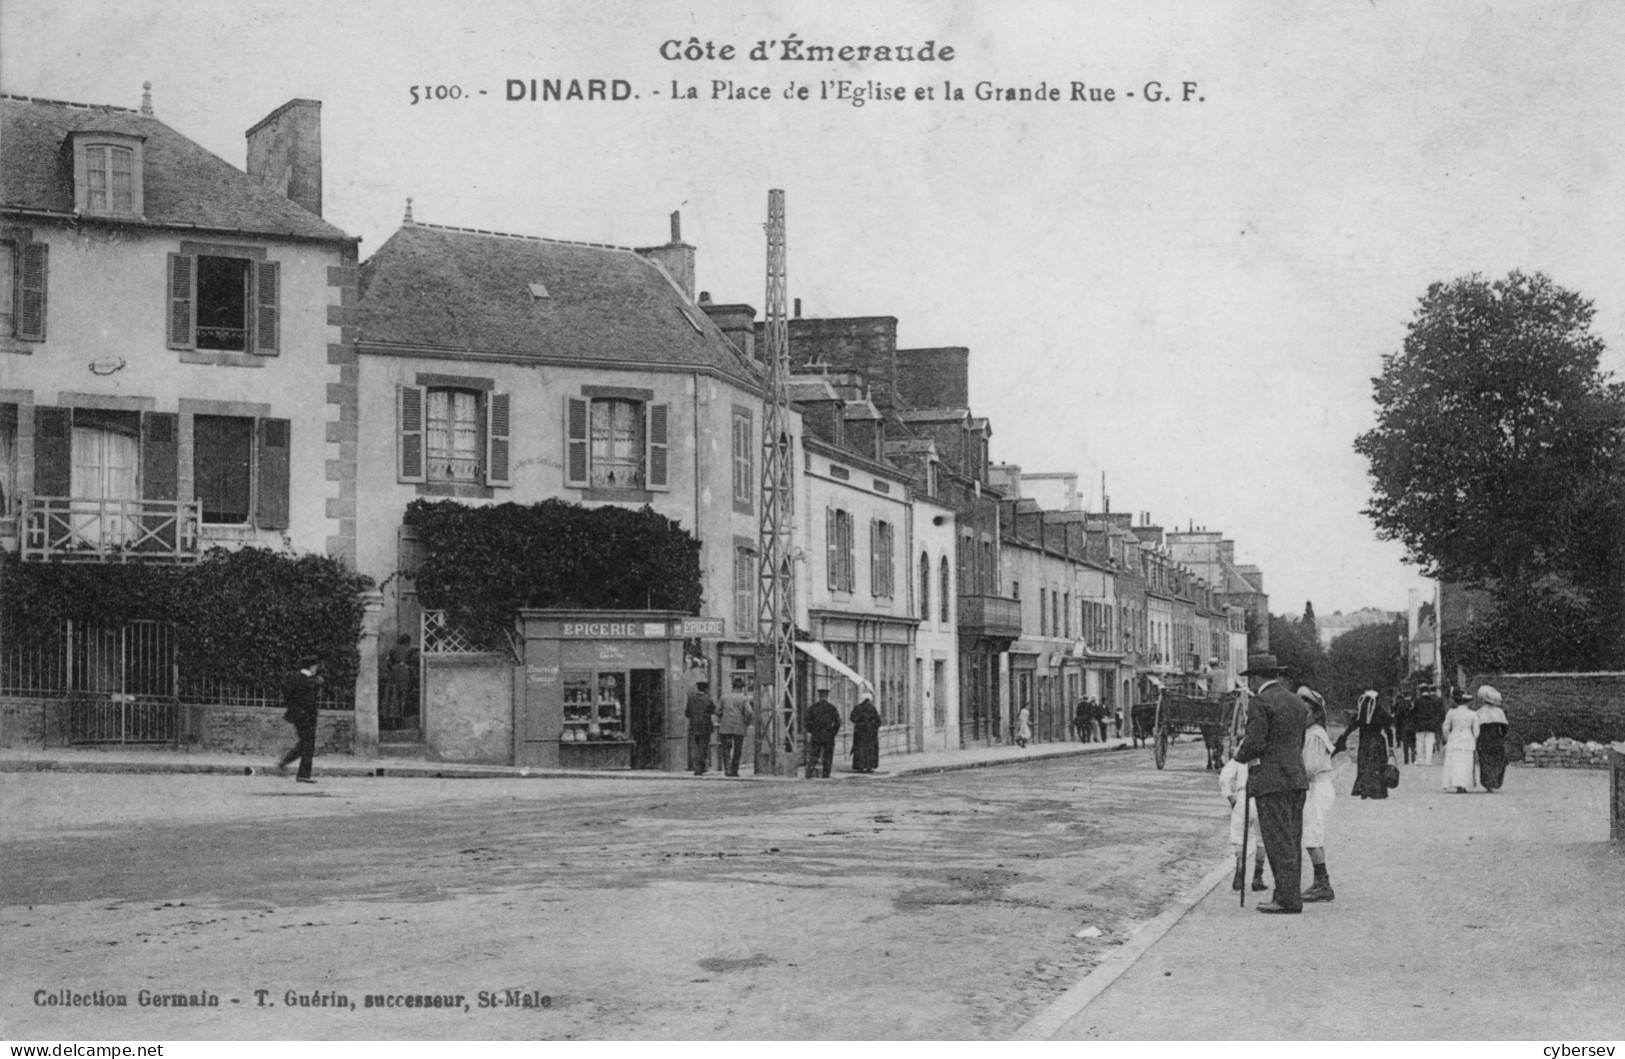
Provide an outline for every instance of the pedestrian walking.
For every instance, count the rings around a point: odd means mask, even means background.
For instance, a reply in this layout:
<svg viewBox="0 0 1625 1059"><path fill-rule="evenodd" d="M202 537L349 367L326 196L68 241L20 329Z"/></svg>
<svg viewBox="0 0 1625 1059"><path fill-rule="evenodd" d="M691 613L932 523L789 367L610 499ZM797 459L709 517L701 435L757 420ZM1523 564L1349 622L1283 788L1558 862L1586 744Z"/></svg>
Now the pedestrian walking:
<svg viewBox="0 0 1625 1059"><path fill-rule="evenodd" d="M1398 749L1398 753L1403 764L1412 764L1416 757L1415 702L1410 696L1396 695L1393 710Z"/></svg>
<svg viewBox="0 0 1625 1059"><path fill-rule="evenodd" d="M1476 753L1476 744L1479 727L1478 714L1468 705L1469 699L1463 694L1458 693L1453 696L1455 704L1445 715L1443 726L1445 742L1441 787L1446 792L1467 793L1476 786L1473 775Z"/></svg>
<svg viewBox="0 0 1625 1059"><path fill-rule="evenodd" d="M696 776L703 775L708 771L710 741L713 730L716 707L709 695L709 681L696 681L694 690L689 693L685 709L688 729L688 767Z"/></svg>
<svg viewBox="0 0 1625 1059"><path fill-rule="evenodd" d="M1509 726L1506 716L1501 707L1502 695L1498 690L1487 684L1477 688L1476 697L1480 705L1477 710L1478 732L1476 743L1480 781L1486 792L1492 793L1502 787L1507 764L1505 741Z"/></svg>
<svg viewBox="0 0 1625 1059"><path fill-rule="evenodd" d="M723 698L718 728L722 759L725 776L736 778L739 774L739 764L747 730L752 720L752 709L743 676L733 676L730 691Z"/></svg>
<svg viewBox="0 0 1625 1059"><path fill-rule="evenodd" d="M1027 746L1032 734L1031 719L1031 709L1023 704L1018 713L1015 736L1017 745L1023 749Z"/></svg>
<svg viewBox="0 0 1625 1059"><path fill-rule="evenodd" d="M1303 842L1311 861L1314 874L1314 884L1302 894L1304 903L1332 901L1335 895L1330 883L1325 851L1327 825L1335 797L1332 776L1334 751L1332 742L1325 726L1327 718L1324 697L1307 686L1300 686L1297 693L1309 709L1309 725L1306 730L1302 754L1304 766L1310 781L1304 812Z"/></svg>
<svg viewBox="0 0 1625 1059"><path fill-rule="evenodd" d="M1250 807L1243 803L1250 767L1232 757L1220 772L1219 781L1221 793L1226 797L1231 807L1230 842L1236 866L1232 881L1232 891L1241 891L1245 882L1245 847L1250 844L1254 851L1254 872L1252 886L1253 891L1265 891L1264 869L1266 854L1258 828L1258 815L1256 801Z"/></svg>
<svg viewBox="0 0 1625 1059"><path fill-rule="evenodd" d="M382 718L391 728L403 721L408 714L416 714L416 708L408 709L409 698L415 678L418 659L416 651L408 634L403 633L398 635L396 642L389 650L386 657L386 687Z"/></svg>
<svg viewBox="0 0 1625 1059"><path fill-rule="evenodd" d="M828 778L831 772L835 739L842 725L842 720L836 707L828 700L828 688L818 688L817 698L808 709L805 725L807 733L806 762L806 778L815 778L815 773L823 778Z"/></svg>
<svg viewBox="0 0 1625 1059"><path fill-rule="evenodd" d="M1285 670L1272 654L1251 655L1245 674L1254 692L1249 705L1244 739L1233 756L1250 765L1247 790L1257 808L1260 830L1275 886L1271 901L1258 906L1260 913L1293 914L1302 912L1301 861L1304 804L1309 783L1303 764L1302 751L1308 720L1308 708L1282 681Z"/></svg>
<svg viewBox="0 0 1625 1059"><path fill-rule="evenodd" d="M288 675L283 682L284 720L295 726L296 742L281 758L276 767L279 772L285 773L288 765L297 758L299 762L296 781L313 785L312 770L319 713L318 696L324 681L320 671L322 665L320 656L312 654L300 658L298 670Z"/></svg>
<svg viewBox="0 0 1625 1059"><path fill-rule="evenodd" d="M882 719L869 694L865 693L851 712L850 719L852 726L852 767L855 772L870 773L875 772L879 762L879 733L882 723Z"/></svg>
<svg viewBox="0 0 1625 1059"><path fill-rule="evenodd" d="M1098 729L1099 740L1103 743L1108 739L1108 712L1106 706L1096 700L1092 699L1094 719Z"/></svg>
<svg viewBox="0 0 1625 1059"><path fill-rule="evenodd" d="M1087 698L1080 698L1075 707L1073 721L1075 731L1080 741L1085 744L1091 742L1091 728Z"/></svg>
<svg viewBox="0 0 1625 1059"><path fill-rule="evenodd" d="M1435 749L1442 725L1445 711L1443 700L1436 685L1422 685L1414 701L1413 720L1417 743L1416 757L1417 763L1429 768L1433 763Z"/></svg>
<svg viewBox="0 0 1625 1059"><path fill-rule="evenodd" d="M1124 710L1122 705L1119 703L1115 706L1114 715L1115 733L1116 737L1121 738L1123 733Z"/></svg>
<svg viewBox="0 0 1625 1059"><path fill-rule="evenodd" d="M1385 799L1389 795L1384 775L1391 751L1388 733L1392 723L1391 713L1381 705L1380 697L1375 690L1367 690L1360 695L1351 723L1338 738L1333 748L1333 754L1345 751L1349 735L1357 733L1359 737L1356 778L1351 793L1360 798Z"/></svg>

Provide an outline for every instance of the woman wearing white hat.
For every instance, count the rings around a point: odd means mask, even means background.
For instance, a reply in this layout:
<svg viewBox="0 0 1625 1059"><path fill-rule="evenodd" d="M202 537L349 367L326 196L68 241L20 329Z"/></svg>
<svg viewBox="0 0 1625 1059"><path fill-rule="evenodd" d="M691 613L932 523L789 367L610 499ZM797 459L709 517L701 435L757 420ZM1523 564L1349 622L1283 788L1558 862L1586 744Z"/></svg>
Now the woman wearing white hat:
<svg viewBox="0 0 1625 1059"><path fill-rule="evenodd" d="M1309 855L1314 873L1314 883L1301 897L1307 903L1333 900L1335 896L1330 883L1324 846L1328 820L1335 796L1332 780L1333 743L1325 727L1327 715L1324 698L1308 686L1300 686L1296 693L1310 710L1310 722L1305 734L1302 758L1311 783L1306 799L1303 820L1303 843Z"/></svg>
<svg viewBox="0 0 1625 1059"><path fill-rule="evenodd" d="M1485 685L1478 688L1476 695L1479 704L1476 712L1479 728L1476 746L1480 782L1487 792L1492 793L1503 785L1507 762L1505 739L1508 729L1507 717L1501 708L1502 696L1493 686Z"/></svg>

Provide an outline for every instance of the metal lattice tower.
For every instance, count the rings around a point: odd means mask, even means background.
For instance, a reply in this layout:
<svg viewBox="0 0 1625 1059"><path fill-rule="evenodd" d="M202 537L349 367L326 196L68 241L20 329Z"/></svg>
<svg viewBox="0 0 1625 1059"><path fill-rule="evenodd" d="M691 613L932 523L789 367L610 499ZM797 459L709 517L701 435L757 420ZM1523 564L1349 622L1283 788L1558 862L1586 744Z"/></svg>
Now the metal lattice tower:
<svg viewBox="0 0 1625 1059"><path fill-rule="evenodd" d="M757 749L757 773L787 775L797 770L796 737L800 727L795 688L793 566L791 551L792 509L792 449L788 432L790 369L787 314L784 191L775 188L769 192L767 239L765 382L762 446L759 534L759 623L757 685L766 708Z"/></svg>

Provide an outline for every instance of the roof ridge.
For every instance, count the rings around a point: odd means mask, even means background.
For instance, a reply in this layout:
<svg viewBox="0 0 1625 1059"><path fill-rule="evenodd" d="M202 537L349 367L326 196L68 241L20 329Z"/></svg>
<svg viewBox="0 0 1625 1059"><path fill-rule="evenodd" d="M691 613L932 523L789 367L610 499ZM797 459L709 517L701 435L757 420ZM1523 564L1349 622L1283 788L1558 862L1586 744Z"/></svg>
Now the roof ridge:
<svg viewBox="0 0 1625 1059"><path fill-rule="evenodd" d="M414 220L410 226L421 228L470 234L476 234L569 246L578 246L627 252L636 254L636 250L631 247L604 243L556 238L458 226L444 225Z"/></svg>
<svg viewBox="0 0 1625 1059"><path fill-rule="evenodd" d="M10 93L0 93L0 99L89 110L96 110L135 114L141 113L137 109L110 104L94 104L27 96Z"/></svg>

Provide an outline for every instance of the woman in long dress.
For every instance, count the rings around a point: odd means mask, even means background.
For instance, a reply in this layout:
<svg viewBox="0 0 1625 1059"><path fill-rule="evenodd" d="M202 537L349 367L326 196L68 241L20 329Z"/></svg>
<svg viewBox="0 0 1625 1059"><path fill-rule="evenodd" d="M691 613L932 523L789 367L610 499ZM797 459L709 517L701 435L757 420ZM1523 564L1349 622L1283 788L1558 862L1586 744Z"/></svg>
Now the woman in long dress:
<svg viewBox="0 0 1625 1059"><path fill-rule="evenodd" d="M1443 790L1466 793L1475 786L1473 777L1479 721L1476 712L1468 706L1465 697L1458 694L1455 705L1445 715L1443 726L1445 747L1441 786Z"/></svg>
<svg viewBox="0 0 1625 1059"><path fill-rule="evenodd" d="M1311 784L1304 806L1302 839L1313 866L1314 884L1301 895L1304 902L1331 902L1335 896L1330 883L1325 851L1326 830L1335 795L1332 779L1333 744L1325 728L1326 714L1324 699L1320 694L1307 686L1301 686L1296 693L1310 709L1310 726L1306 729L1302 756Z"/></svg>
<svg viewBox="0 0 1625 1059"><path fill-rule="evenodd" d="M855 772L872 772L878 767L879 753L879 730L881 726L881 718L870 697L865 695L851 712L850 718L853 728L852 745L852 767Z"/></svg>
<svg viewBox="0 0 1625 1059"><path fill-rule="evenodd" d="M1506 716L1501 707L1502 697L1498 690L1485 684L1478 689L1476 695L1479 704L1476 714L1478 721L1478 732L1476 744L1480 781L1486 792L1492 793L1502 786L1507 763L1505 739L1509 727Z"/></svg>
<svg viewBox="0 0 1625 1059"><path fill-rule="evenodd" d="M1388 709L1382 706L1377 691L1369 690L1361 694L1349 727L1338 737L1333 750L1334 754L1345 750L1350 733L1359 732L1356 779L1351 793L1361 798L1385 799L1388 795L1388 789L1383 779L1383 773L1390 754L1388 732L1392 725L1392 716Z"/></svg>

